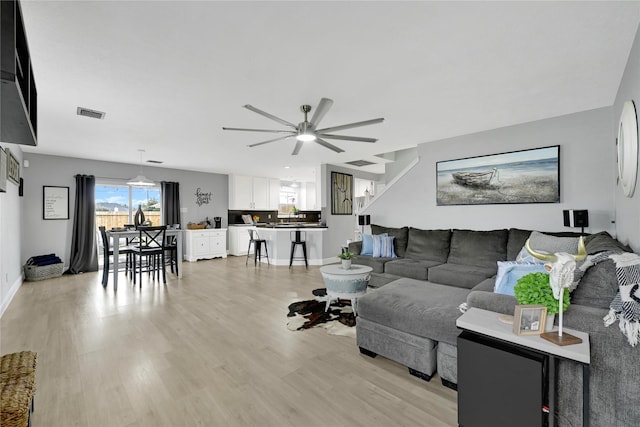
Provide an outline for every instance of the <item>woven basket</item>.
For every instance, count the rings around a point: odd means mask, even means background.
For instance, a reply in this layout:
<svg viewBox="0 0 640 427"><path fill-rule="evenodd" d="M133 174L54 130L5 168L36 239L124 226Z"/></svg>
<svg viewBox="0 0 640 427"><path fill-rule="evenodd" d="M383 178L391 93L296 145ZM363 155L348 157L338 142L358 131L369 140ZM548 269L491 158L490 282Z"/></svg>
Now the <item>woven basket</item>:
<svg viewBox="0 0 640 427"><path fill-rule="evenodd" d="M37 353L29 351L20 352L3 355L0 361L0 384L22 383L28 388L35 392L35 372L37 361Z"/></svg>
<svg viewBox="0 0 640 427"><path fill-rule="evenodd" d="M205 229L206 225L204 224L187 224L187 229L194 230Z"/></svg>
<svg viewBox="0 0 640 427"><path fill-rule="evenodd" d="M0 400L1 404L0 411L0 424L4 427L28 427L31 400L33 396L32 391L22 384L15 383L13 384L2 384L0 391Z"/></svg>
<svg viewBox="0 0 640 427"><path fill-rule="evenodd" d="M20 352L3 355L0 361L0 425L3 427L27 427L29 424L29 418L32 401L35 393L35 370L37 362L37 353L29 351Z"/></svg>
<svg viewBox="0 0 640 427"><path fill-rule="evenodd" d="M30 258L24 266L24 270L27 281L34 281L43 280L55 277L60 277L63 273L64 263L60 263L43 266L39 266L31 264L32 260Z"/></svg>

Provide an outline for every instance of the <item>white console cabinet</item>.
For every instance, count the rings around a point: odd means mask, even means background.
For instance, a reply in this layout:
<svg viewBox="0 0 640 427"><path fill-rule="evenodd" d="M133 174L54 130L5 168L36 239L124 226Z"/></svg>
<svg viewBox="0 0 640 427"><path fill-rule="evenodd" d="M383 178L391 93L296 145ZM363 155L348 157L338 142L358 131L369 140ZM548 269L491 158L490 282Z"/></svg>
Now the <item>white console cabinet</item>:
<svg viewBox="0 0 640 427"><path fill-rule="evenodd" d="M227 258L226 243L226 229L203 229L201 230L185 230L185 236L184 240L185 248L185 260L191 262L201 259L208 259L221 257Z"/></svg>

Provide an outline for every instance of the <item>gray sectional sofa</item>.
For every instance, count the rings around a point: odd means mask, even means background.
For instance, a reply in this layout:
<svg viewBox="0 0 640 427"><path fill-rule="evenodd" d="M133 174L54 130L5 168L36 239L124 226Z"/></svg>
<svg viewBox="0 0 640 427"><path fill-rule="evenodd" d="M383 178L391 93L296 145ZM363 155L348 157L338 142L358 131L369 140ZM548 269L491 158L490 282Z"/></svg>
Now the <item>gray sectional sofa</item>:
<svg viewBox="0 0 640 427"><path fill-rule="evenodd" d="M369 255L356 255L352 262L373 267L369 292L358 300L357 341L361 352L372 357L381 355L407 366L411 374L427 380L437 372L445 385L454 388L457 382L457 361L456 340L459 333L454 321L461 315L460 304L513 315L516 303L514 296L493 293L498 261L515 260L530 235L531 230L509 229L485 231L465 230L423 230L409 227L393 228L372 225L372 234L386 233L395 237L394 248L397 258L375 258ZM564 326L589 333L591 346L590 403L591 426L640 426L640 406L636 404L640 377L640 349L631 347L616 325L604 327L603 319L618 289L613 261L607 261L595 265L586 271L577 288L571 295L572 303L564 315ZM582 425L582 407L581 394L575 392L581 381L581 365L564 360L559 365L556 385L558 404L556 419L560 426ZM587 252L592 254L608 250L631 250L603 232L585 237ZM351 252L360 253L362 242L351 242L349 248ZM548 233L560 237L578 237L576 233Z"/></svg>

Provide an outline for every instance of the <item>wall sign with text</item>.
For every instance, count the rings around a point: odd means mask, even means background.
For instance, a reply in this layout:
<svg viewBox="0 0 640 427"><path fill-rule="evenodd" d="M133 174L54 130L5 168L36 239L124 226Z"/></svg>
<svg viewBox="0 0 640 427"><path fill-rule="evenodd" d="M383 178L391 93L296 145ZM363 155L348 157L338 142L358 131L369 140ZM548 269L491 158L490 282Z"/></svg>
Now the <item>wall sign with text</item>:
<svg viewBox="0 0 640 427"><path fill-rule="evenodd" d="M43 186L43 219L48 220L69 220L69 187L51 186Z"/></svg>

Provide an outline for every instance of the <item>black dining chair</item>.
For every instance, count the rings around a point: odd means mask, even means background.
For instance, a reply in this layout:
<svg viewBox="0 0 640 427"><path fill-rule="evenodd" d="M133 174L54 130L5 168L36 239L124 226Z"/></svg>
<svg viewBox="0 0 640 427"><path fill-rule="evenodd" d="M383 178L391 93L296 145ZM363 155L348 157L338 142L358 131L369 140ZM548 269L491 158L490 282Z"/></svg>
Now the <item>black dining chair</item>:
<svg viewBox="0 0 640 427"><path fill-rule="evenodd" d="M179 274L178 270L179 266L177 254L177 237L173 235L166 237L166 241L164 245L165 250L168 255L168 260L170 267L172 273ZM175 266L175 271L173 270Z"/></svg>
<svg viewBox="0 0 640 427"><path fill-rule="evenodd" d="M136 274L139 272L140 288L142 284L142 275L143 271L150 273L155 280L156 272L159 281L161 271L163 281L166 285L165 256L165 250L164 243L166 239L166 226L138 226L139 236L139 242L134 246L133 255L133 270L134 274L133 279L134 285L136 281Z"/></svg>
<svg viewBox="0 0 640 427"><path fill-rule="evenodd" d="M104 226L99 226L99 230L101 235L102 240L103 258L103 273L101 282L104 288L108 283L108 276L110 267L111 259L113 255L113 251L109 242L109 239ZM131 247L123 247L119 249L119 255L126 255L125 272L129 272L128 271L132 264L132 260L133 250ZM115 275L119 272L114 272Z"/></svg>

